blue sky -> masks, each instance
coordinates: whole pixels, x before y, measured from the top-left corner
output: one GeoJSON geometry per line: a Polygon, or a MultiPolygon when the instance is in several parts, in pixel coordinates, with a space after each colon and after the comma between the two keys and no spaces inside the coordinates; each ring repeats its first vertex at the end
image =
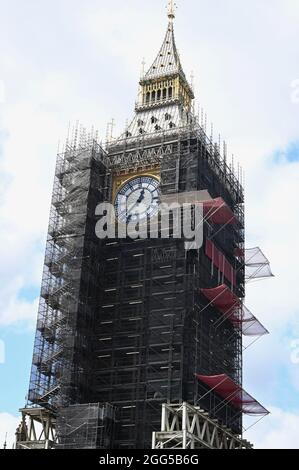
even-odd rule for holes
{"type": "Polygon", "coordinates": [[[12,414],[16,414],[16,408],[23,406],[25,403],[25,397],[28,391],[28,384],[30,372],[30,364],[32,357],[32,351],[33,331],[13,331],[8,328],[1,328],[1,339],[5,342],[6,348],[6,359],[5,363],[1,365],[1,380],[5,385],[1,387],[1,393],[0,397],[1,405],[1,410],[4,410],[12,414]]]}
{"type": "MultiPolygon", "coordinates": [[[[55,0],[51,2],[34,0],[0,0],[0,257],[0,340],[4,341],[6,349],[5,363],[0,365],[0,446],[7,430],[10,443],[18,420],[18,408],[24,405],[28,384],[34,332],[56,152],[59,140],[64,140],[69,122],[79,120],[87,127],[93,125],[99,129],[100,139],[105,140],[107,124],[113,117],[116,122],[114,137],[122,131],[128,118],[132,118],[143,57],[149,67],[164,37],[167,19],[164,0],[153,0],[147,3],[136,0],[121,1],[87,0],[55,0]]],[[[244,382],[247,389],[271,410],[271,415],[249,431],[247,437],[259,447],[299,447],[296,430],[299,425],[299,365],[291,362],[292,341],[299,339],[297,289],[297,267],[299,263],[299,253],[296,248],[299,220],[297,207],[299,174],[299,44],[298,40],[299,2],[295,0],[253,0],[247,3],[236,0],[179,0],[175,26],[176,41],[187,78],[193,72],[195,79],[196,109],[203,107],[214,127],[214,135],[217,141],[219,132],[227,142],[229,151],[246,171],[246,218],[248,247],[260,245],[271,261],[276,278],[248,285],[246,303],[272,333],[246,351],[244,358],[244,382]]]]}
{"type": "Polygon", "coordinates": [[[284,149],[279,149],[273,156],[273,162],[278,165],[281,164],[285,165],[285,164],[298,162],[299,158],[299,141],[294,141],[296,142],[292,142],[284,149]]]}

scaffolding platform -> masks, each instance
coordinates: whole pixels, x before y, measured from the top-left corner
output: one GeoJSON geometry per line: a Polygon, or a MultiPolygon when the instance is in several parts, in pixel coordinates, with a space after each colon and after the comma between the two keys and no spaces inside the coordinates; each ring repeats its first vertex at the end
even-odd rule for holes
{"type": "Polygon", "coordinates": [[[234,434],[231,429],[218,423],[217,419],[212,419],[207,412],[200,408],[185,402],[181,404],[162,404],[161,431],[153,433],[152,440],[152,448],[160,450],[169,449],[182,449],[186,450],[201,449],[250,449],[253,447],[251,443],[244,439],[239,435],[234,434]]]}

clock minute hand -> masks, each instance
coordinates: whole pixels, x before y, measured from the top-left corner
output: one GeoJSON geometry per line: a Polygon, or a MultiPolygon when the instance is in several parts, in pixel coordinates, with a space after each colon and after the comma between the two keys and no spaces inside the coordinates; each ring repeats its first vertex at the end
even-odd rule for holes
{"type": "MultiPolygon", "coordinates": [[[[132,205],[128,208],[127,213],[130,213],[135,206],[140,203],[141,203],[144,198],[144,196],[145,190],[143,189],[137,201],[132,205]]],[[[129,220],[132,216],[132,214],[129,214],[127,218],[129,220]]]]}
{"type": "Polygon", "coordinates": [[[143,189],[139,197],[134,204],[132,204],[128,210],[129,213],[136,205],[137,205],[141,203],[144,198],[144,194],[145,190],[143,189]]]}

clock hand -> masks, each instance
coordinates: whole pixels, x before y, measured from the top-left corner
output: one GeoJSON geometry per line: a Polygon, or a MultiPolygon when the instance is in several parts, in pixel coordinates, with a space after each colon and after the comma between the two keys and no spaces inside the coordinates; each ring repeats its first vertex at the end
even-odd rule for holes
{"type": "Polygon", "coordinates": [[[141,203],[144,198],[144,194],[145,190],[143,189],[139,197],[135,203],[134,203],[130,208],[129,207],[127,212],[131,212],[132,210],[136,205],[141,203]]]}
{"type": "Polygon", "coordinates": [[[142,189],[141,193],[137,201],[135,202],[139,204],[140,203],[141,203],[144,198],[145,193],[145,189],[142,189]]]}

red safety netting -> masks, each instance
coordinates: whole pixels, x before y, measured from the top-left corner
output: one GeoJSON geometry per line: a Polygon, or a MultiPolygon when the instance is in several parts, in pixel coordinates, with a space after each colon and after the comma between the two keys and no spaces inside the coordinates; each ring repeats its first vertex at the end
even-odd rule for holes
{"type": "Polygon", "coordinates": [[[211,240],[206,240],[205,252],[206,256],[211,260],[214,265],[225,277],[229,281],[232,286],[236,286],[236,275],[234,269],[220,250],[219,251],[211,240]]]}
{"type": "Polygon", "coordinates": [[[210,376],[196,374],[197,378],[200,380],[213,390],[219,395],[234,406],[239,409],[244,413],[250,415],[258,415],[263,416],[269,414],[269,411],[265,408],[239,385],[237,384],[230,378],[225,374],[210,376]]]}
{"type": "Polygon", "coordinates": [[[215,288],[201,289],[201,291],[205,296],[221,313],[233,315],[238,309],[241,305],[240,299],[231,291],[227,285],[223,284],[215,288]]]}
{"type": "Polygon", "coordinates": [[[205,219],[213,223],[218,224],[236,224],[237,220],[233,212],[230,208],[221,197],[213,199],[200,202],[203,204],[203,210],[205,219]]]}
{"type": "Polygon", "coordinates": [[[239,328],[244,336],[262,336],[268,334],[268,331],[250,311],[246,306],[242,304],[238,297],[224,284],[223,284],[215,288],[207,289],[201,289],[202,294],[210,301],[212,305],[216,307],[233,325],[239,328]]]}

